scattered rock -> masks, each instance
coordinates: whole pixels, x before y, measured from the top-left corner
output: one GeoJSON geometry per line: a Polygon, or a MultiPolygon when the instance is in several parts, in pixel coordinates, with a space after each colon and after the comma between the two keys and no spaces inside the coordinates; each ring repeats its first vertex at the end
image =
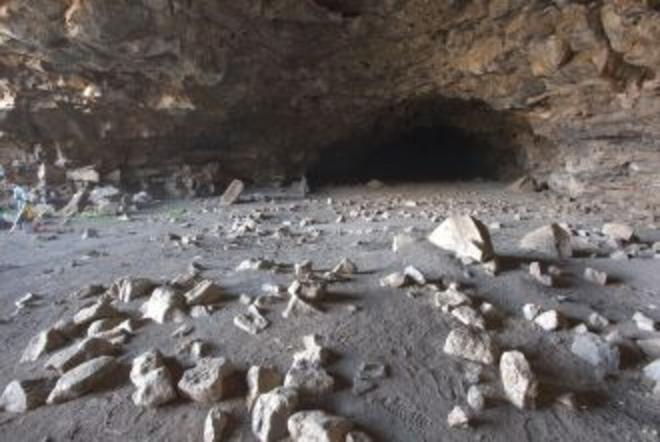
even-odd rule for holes
{"type": "Polygon", "coordinates": [[[487,365],[494,364],[497,357],[497,350],[491,338],[486,332],[474,330],[464,327],[452,330],[449,334],[444,345],[444,352],[449,355],[460,357],[468,360],[481,363],[487,365]]]}
{"type": "Polygon", "coordinates": [[[289,387],[278,387],[270,392],[260,395],[255,402],[251,415],[251,427],[254,434],[260,442],[275,442],[287,436],[288,435],[287,422],[289,418],[294,412],[298,405],[299,397],[296,389],[289,387]]]}
{"type": "Polygon", "coordinates": [[[485,320],[481,314],[471,307],[463,305],[455,308],[451,311],[451,315],[458,320],[464,325],[481,329],[486,329],[486,324],[485,320]]]}
{"type": "Polygon", "coordinates": [[[460,427],[464,428],[469,426],[470,420],[469,413],[460,406],[455,406],[448,415],[447,419],[447,423],[450,428],[456,428],[460,427]]]}
{"type": "Polygon", "coordinates": [[[631,241],[635,237],[635,233],[634,229],[630,226],[626,224],[616,223],[605,223],[602,228],[602,233],[612,239],[618,241],[627,242],[631,241]]]}
{"type": "Polygon", "coordinates": [[[645,331],[652,332],[656,331],[656,322],[651,318],[647,316],[641,312],[635,312],[632,318],[633,321],[636,325],[639,330],[645,331]]]}
{"type": "Polygon", "coordinates": [[[122,302],[126,303],[131,302],[138,298],[148,296],[156,286],[156,283],[149,279],[145,278],[120,278],[119,280],[115,281],[110,289],[111,294],[118,298],[122,302]]]}
{"type": "Polygon", "coordinates": [[[392,244],[392,250],[395,254],[407,247],[419,241],[413,236],[408,234],[402,233],[403,234],[398,234],[394,236],[392,244]]]}
{"type": "Polygon", "coordinates": [[[533,231],[524,236],[520,243],[521,248],[537,252],[544,255],[560,259],[565,259],[572,256],[571,235],[563,228],[556,223],[547,225],[533,231]]]}
{"type": "Polygon", "coordinates": [[[466,400],[468,404],[474,411],[479,412],[483,411],[485,408],[486,399],[481,387],[478,385],[471,385],[468,390],[466,400]]]}
{"type": "Polygon", "coordinates": [[[467,258],[479,262],[486,262],[491,260],[495,257],[495,253],[487,227],[478,220],[470,216],[455,216],[447,219],[438,227],[434,230],[428,238],[430,242],[439,247],[454,253],[460,258],[467,258]]]}
{"type": "Polygon", "coordinates": [[[86,325],[99,319],[125,317],[125,314],[116,309],[107,298],[103,298],[94,304],[88,307],[81,309],[73,318],[74,323],[78,325],[86,325]]]}
{"type": "Polygon", "coordinates": [[[162,286],[155,289],[148,301],[143,304],[141,310],[145,319],[151,319],[158,323],[165,323],[170,321],[177,322],[182,322],[186,316],[185,312],[186,298],[179,293],[174,288],[167,286],[162,286]]]}
{"type": "Polygon", "coordinates": [[[301,393],[313,397],[317,397],[321,395],[327,394],[332,392],[334,388],[335,382],[334,378],[322,368],[311,364],[299,364],[293,364],[285,376],[284,386],[289,387],[295,387],[301,393]]]}
{"type": "Polygon", "coordinates": [[[176,398],[177,394],[173,384],[173,379],[169,370],[166,366],[161,353],[157,350],[149,350],[133,360],[130,376],[131,381],[137,389],[132,395],[132,399],[135,405],[143,407],[156,407],[168,403],[176,398]]]}
{"type": "Polygon", "coordinates": [[[588,317],[587,322],[590,328],[597,331],[601,331],[607,328],[610,324],[608,319],[596,312],[592,312],[588,317]]]}
{"type": "Polygon", "coordinates": [[[62,333],[55,329],[51,328],[41,332],[30,340],[21,358],[21,362],[31,362],[36,361],[39,357],[48,352],[53,351],[64,346],[67,342],[67,338],[62,333]]]}
{"type": "Polygon", "coordinates": [[[596,376],[601,377],[618,372],[620,359],[620,354],[617,346],[604,340],[599,336],[589,332],[575,335],[571,348],[572,353],[589,363],[596,369],[596,376]]]}
{"type": "Polygon", "coordinates": [[[353,423],[344,418],[331,415],[319,410],[297,412],[288,419],[287,426],[290,435],[293,442],[345,442],[347,435],[353,427],[353,423]]]}
{"type": "Polygon", "coordinates": [[[608,280],[608,276],[606,272],[599,271],[592,268],[586,268],[584,274],[584,278],[588,281],[603,286],[607,285],[608,280]]]}
{"type": "Polygon", "coordinates": [[[49,394],[55,383],[55,379],[45,378],[39,379],[15,380],[8,384],[0,397],[0,409],[4,409],[6,412],[15,413],[23,413],[36,408],[44,404],[49,394]]]}
{"type": "Polygon", "coordinates": [[[647,339],[640,339],[635,342],[641,349],[647,357],[654,359],[660,358],[660,338],[651,338],[647,339]]]}
{"type": "Polygon", "coordinates": [[[401,288],[409,284],[410,280],[408,276],[403,273],[399,272],[394,272],[380,279],[379,283],[381,287],[392,288],[401,288]]]}
{"type": "Polygon", "coordinates": [[[542,310],[540,306],[533,304],[525,304],[522,309],[523,315],[524,318],[529,321],[533,321],[541,312],[542,310]]]}
{"type": "Polygon", "coordinates": [[[339,275],[355,275],[358,271],[358,266],[353,262],[347,258],[342,258],[342,260],[332,269],[332,273],[339,275]]]}
{"type": "Polygon", "coordinates": [[[113,356],[117,353],[118,348],[107,340],[94,337],[86,338],[79,343],[73,345],[54,354],[44,366],[48,369],[52,369],[61,374],[63,374],[85,362],[103,356],[113,356]]]}
{"type": "Polygon", "coordinates": [[[206,357],[198,360],[197,364],[193,368],[186,370],[178,384],[179,389],[183,395],[197,402],[209,404],[217,401],[221,399],[226,399],[235,386],[233,376],[235,373],[235,369],[231,363],[226,359],[221,357],[215,358],[206,357]]]}
{"type": "Polygon", "coordinates": [[[196,284],[194,288],[185,293],[185,298],[188,305],[191,306],[195,305],[214,304],[220,302],[227,297],[223,289],[210,280],[205,279],[196,284]]]}
{"type": "Polygon", "coordinates": [[[302,338],[304,349],[301,351],[294,354],[293,359],[293,364],[297,365],[301,364],[315,366],[319,367],[325,365],[332,356],[331,351],[324,347],[324,340],[322,336],[315,334],[307,335],[302,338]]]}
{"type": "Polygon", "coordinates": [[[538,192],[541,188],[536,179],[528,175],[524,175],[509,185],[508,189],[514,192],[525,193],[538,192]]]}
{"type": "Polygon", "coordinates": [[[553,331],[557,330],[560,326],[561,322],[561,317],[559,313],[555,310],[549,310],[539,315],[534,319],[534,323],[541,327],[543,329],[547,331],[553,331]]]}
{"type": "Polygon", "coordinates": [[[289,300],[288,305],[282,313],[282,317],[286,319],[319,314],[323,313],[321,310],[297,296],[291,296],[289,300]]]}
{"type": "Polygon", "coordinates": [[[446,291],[436,292],[435,301],[436,306],[441,308],[443,311],[448,312],[452,309],[465,305],[472,305],[472,300],[468,295],[460,291],[457,284],[451,284],[446,291]]]}
{"type": "Polygon", "coordinates": [[[245,188],[244,182],[238,179],[234,179],[227,188],[223,194],[220,199],[221,204],[224,206],[232,205],[238,201],[245,188]]]}
{"type": "Polygon", "coordinates": [[[233,321],[235,326],[251,334],[256,335],[268,327],[270,323],[259,311],[257,307],[253,305],[248,307],[248,312],[246,313],[235,316],[233,321]]]}
{"type": "Polygon", "coordinates": [[[116,358],[109,356],[102,356],[86,362],[67,372],[59,378],[55,387],[47,398],[47,404],[54,404],[63,402],[77,398],[92,391],[96,388],[104,381],[116,372],[117,366],[116,358]]]}
{"type": "Polygon", "coordinates": [[[252,366],[248,371],[246,381],[247,379],[248,392],[247,401],[248,409],[250,409],[259,395],[269,392],[283,384],[283,377],[278,371],[272,368],[256,366],[252,366]]]}
{"type": "Polygon", "coordinates": [[[203,438],[203,442],[221,442],[225,441],[230,431],[229,427],[230,421],[229,415],[223,411],[220,407],[216,406],[210,410],[206,417],[204,425],[203,438]]]}
{"type": "Polygon", "coordinates": [[[404,270],[404,275],[419,285],[425,285],[427,282],[426,278],[422,272],[418,269],[412,265],[408,265],[404,270]]]}
{"type": "Polygon", "coordinates": [[[535,261],[530,264],[529,268],[529,272],[535,280],[541,284],[552,288],[555,284],[554,277],[550,274],[543,272],[540,262],[535,261]]]}
{"type": "Polygon", "coordinates": [[[645,366],[643,370],[644,376],[649,379],[657,383],[660,383],[660,359],[656,359],[656,360],[645,366]]]}
{"type": "Polygon", "coordinates": [[[510,402],[519,409],[534,408],[536,399],[538,394],[538,383],[535,376],[530,367],[528,362],[523,353],[516,351],[509,351],[503,353],[500,360],[500,371],[503,387],[506,395],[510,402]]]}

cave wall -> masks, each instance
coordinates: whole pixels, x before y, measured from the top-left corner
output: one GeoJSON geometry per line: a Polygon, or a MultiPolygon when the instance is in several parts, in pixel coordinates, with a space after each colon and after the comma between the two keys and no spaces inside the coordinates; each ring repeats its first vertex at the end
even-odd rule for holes
{"type": "Polygon", "coordinates": [[[329,149],[355,149],[361,141],[388,136],[418,124],[443,124],[478,132],[490,139],[494,168],[515,147],[517,164],[549,181],[553,188],[576,195],[593,193],[617,195],[641,189],[660,191],[660,3],[656,0],[445,0],[0,0],[0,161],[19,158],[51,164],[94,164],[104,173],[121,171],[124,182],[154,182],[191,171],[221,182],[237,176],[259,180],[301,175],[329,149]]]}

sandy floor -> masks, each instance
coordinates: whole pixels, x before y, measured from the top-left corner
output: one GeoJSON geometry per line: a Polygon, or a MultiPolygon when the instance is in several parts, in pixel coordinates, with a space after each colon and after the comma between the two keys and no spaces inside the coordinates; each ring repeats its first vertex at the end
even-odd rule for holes
{"type": "MultiPolygon", "coordinates": [[[[338,357],[329,370],[338,380],[337,391],[305,407],[320,407],[351,419],[378,441],[658,441],[660,402],[640,374],[644,359],[627,359],[619,375],[602,381],[593,376],[593,369],[570,353],[573,331],[546,332],[521,317],[522,304],[533,303],[562,311],[575,325],[595,310],[608,318],[628,337],[641,336],[629,319],[638,310],[660,321],[660,259],[615,260],[608,258],[574,258],[558,265],[569,274],[565,287],[547,288],[532,280],[524,264],[531,258],[516,246],[526,232],[551,221],[566,222],[577,227],[597,230],[608,220],[626,221],[638,228],[642,241],[660,241],[660,230],[649,229],[649,222],[614,206],[587,213],[583,207],[542,194],[512,194],[496,184],[474,184],[429,184],[390,186],[376,190],[360,187],[324,189],[305,200],[292,196],[219,207],[218,199],[166,202],[132,215],[130,222],[107,218],[78,218],[63,224],[56,220],[38,234],[0,232],[0,317],[8,320],[0,325],[0,389],[13,379],[45,375],[44,360],[20,365],[20,356],[30,338],[59,319],[71,317],[85,302],[70,295],[82,286],[94,283],[107,285],[120,276],[143,276],[166,281],[185,271],[195,257],[208,268],[204,273],[235,295],[258,295],[264,282],[288,285],[293,279],[291,272],[233,271],[243,259],[263,257],[286,265],[310,258],[317,269],[327,270],[345,256],[357,263],[361,273],[351,280],[331,286],[332,297],[322,304],[324,315],[286,320],[279,315],[285,303],[266,313],[272,325],[255,337],[233,326],[233,317],[246,309],[238,300],[228,302],[209,318],[189,319],[195,331],[184,339],[169,336],[180,324],[147,324],[126,346],[121,358],[127,367],[134,356],[154,346],[190,365],[180,349],[184,341],[199,338],[214,346],[210,354],[224,355],[240,366],[271,365],[285,372],[305,333],[323,333],[338,357]],[[503,349],[523,349],[543,385],[537,410],[521,411],[502,401],[490,404],[469,429],[449,429],[445,418],[455,404],[464,404],[468,386],[464,373],[467,364],[442,352],[443,343],[456,321],[434,306],[431,298],[406,296],[406,290],[379,288],[378,279],[409,264],[417,265],[431,280],[462,281],[473,288],[478,298],[495,304],[503,319],[491,332],[503,349]],[[423,241],[398,254],[391,251],[392,236],[407,229],[423,237],[447,215],[471,213],[486,223],[501,222],[502,228],[491,231],[497,252],[506,258],[506,270],[494,278],[476,266],[466,267],[450,255],[423,241]],[[359,363],[372,361],[386,364],[390,375],[374,390],[358,397],[351,392],[351,380],[359,363]],[[264,214],[258,222],[259,233],[248,233],[234,240],[228,238],[233,221],[257,212],[264,214]],[[605,288],[580,278],[586,266],[607,271],[616,281],[605,288]],[[39,294],[43,300],[14,316],[14,302],[28,292],[39,294]],[[581,407],[575,411],[554,403],[557,394],[575,392],[581,407]],[[200,236],[199,245],[182,246],[167,238],[169,233],[200,236]],[[87,226],[99,230],[98,238],[82,240],[80,235],[87,226]],[[291,222],[290,234],[272,235],[286,221],[291,222]],[[312,219],[311,225],[300,227],[300,220],[312,219]],[[346,222],[334,222],[343,213],[346,222]]],[[[200,441],[207,408],[184,400],[153,410],[136,408],[129,397],[134,387],[118,373],[118,385],[61,405],[43,407],[20,416],[0,412],[0,441],[200,441]]],[[[231,440],[253,441],[242,398],[227,403],[238,421],[231,440]]],[[[141,302],[120,305],[123,310],[137,311],[141,302]]],[[[485,370],[485,379],[497,379],[497,372],[485,370]]]]}

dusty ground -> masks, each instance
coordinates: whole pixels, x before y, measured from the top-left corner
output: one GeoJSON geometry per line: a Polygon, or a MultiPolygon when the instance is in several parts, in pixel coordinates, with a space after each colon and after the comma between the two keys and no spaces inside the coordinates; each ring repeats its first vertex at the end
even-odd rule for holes
{"type": "MultiPolygon", "coordinates": [[[[596,379],[591,368],[570,353],[572,331],[545,332],[521,318],[520,307],[529,302],[560,310],[578,323],[594,309],[616,323],[627,335],[638,336],[629,319],[637,309],[660,321],[655,305],[660,303],[660,259],[640,258],[625,261],[606,258],[575,258],[559,265],[572,275],[564,288],[546,288],[533,281],[521,266],[530,257],[517,248],[518,239],[535,227],[555,220],[598,230],[604,222],[615,219],[633,223],[644,241],[659,241],[660,231],[649,228],[649,218],[612,205],[595,212],[565,201],[560,202],[546,194],[512,194],[497,184],[403,184],[374,191],[365,187],[325,189],[304,200],[293,195],[220,208],[217,199],[166,202],[132,215],[131,221],[102,218],[77,218],[65,224],[56,221],[37,234],[0,232],[0,318],[8,318],[0,327],[0,387],[14,379],[44,374],[43,359],[33,364],[19,364],[20,355],[30,338],[60,318],[72,316],[84,302],[69,295],[88,283],[110,284],[115,278],[128,275],[167,280],[185,271],[195,256],[208,268],[204,273],[234,294],[259,294],[262,282],[288,284],[293,278],[290,272],[233,272],[242,259],[262,257],[289,264],[310,258],[318,269],[328,269],[345,256],[358,263],[361,273],[351,281],[332,286],[333,301],[323,303],[325,315],[286,321],[279,314],[284,304],[266,314],[272,325],[256,337],[235,328],[231,319],[246,306],[232,300],[210,317],[190,320],[196,330],[184,339],[169,336],[180,324],[146,325],[127,345],[121,359],[128,365],[134,356],[153,346],[176,357],[182,341],[197,337],[214,344],[213,354],[224,355],[244,367],[254,364],[274,365],[284,372],[290,364],[293,352],[301,347],[301,336],[314,332],[326,335],[338,358],[329,370],[341,380],[338,392],[318,399],[318,406],[351,419],[379,441],[658,441],[660,403],[640,376],[641,360],[628,361],[619,375],[603,382],[596,379]],[[441,348],[454,320],[435,307],[430,298],[409,298],[404,290],[379,288],[379,278],[408,264],[419,266],[431,279],[460,280],[473,286],[479,298],[495,304],[504,319],[493,332],[502,348],[521,348],[542,381],[544,394],[536,411],[519,411],[505,402],[491,404],[469,430],[449,429],[445,418],[455,404],[463,404],[468,385],[463,376],[465,363],[444,354],[441,348]],[[447,214],[472,213],[487,223],[500,222],[503,228],[491,231],[498,254],[509,257],[506,270],[497,277],[488,276],[478,267],[465,267],[449,254],[422,242],[398,254],[391,252],[392,236],[412,227],[417,235],[425,235],[447,214]],[[356,367],[365,360],[386,363],[390,376],[375,390],[357,398],[349,387],[356,367]],[[234,218],[246,216],[258,210],[267,215],[258,222],[263,235],[249,234],[232,241],[226,238],[234,218]],[[609,272],[617,281],[604,288],[580,278],[586,265],[609,272]],[[40,304],[13,316],[15,301],[29,291],[44,297],[40,304]],[[583,407],[575,412],[552,402],[555,395],[574,391],[583,407]],[[199,246],[181,246],[168,239],[168,233],[202,235],[199,246]],[[292,221],[292,236],[273,237],[271,233],[285,221],[292,221]],[[99,238],[83,240],[80,235],[87,226],[99,230],[99,238]],[[376,218],[371,221],[349,214],[360,206],[376,218]],[[300,228],[300,219],[312,218],[316,223],[300,228]],[[379,219],[378,210],[389,212],[389,220],[379,219]],[[345,223],[335,223],[339,213],[346,215],[345,223]],[[361,307],[355,313],[349,305],[361,307]]],[[[0,414],[0,441],[200,441],[207,408],[183,400],[155,410],[137,409],[129,399],[133,387],[118,372],[117,386],[61,405],[41,407],[24,415],[0,414]]],[[[241,399],[232,404],[240,422],[231,440],[252,441],[241,399]]],[[[140,303],[121,305],[121,309],[137,311],[140,303]]]]}

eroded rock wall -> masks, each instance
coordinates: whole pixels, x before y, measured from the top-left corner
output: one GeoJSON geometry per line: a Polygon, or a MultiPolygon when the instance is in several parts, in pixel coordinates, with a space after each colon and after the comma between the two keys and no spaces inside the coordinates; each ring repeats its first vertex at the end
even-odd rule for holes
{"type": "Polygon", "coordinates": [[[455,126],[487,136],[493,149],[490,161],[505,176],[516,164],[548,179],[553,188],[575,194],[595,192],[614,194],[642,189],[660,192],[660,2],[653,0],[550,1],[546,0],[386,0],[0,0],[0,155],[5,159],[28,152],[49,163],[96,164],[104,174],[120,170],[125,183],[155,183],[191,168],[199,179],[222,182],[235,176],[264,179],[300,175],[328,149],[347,149],[359,140],[388,137],[419,123],[455,126]]]}

